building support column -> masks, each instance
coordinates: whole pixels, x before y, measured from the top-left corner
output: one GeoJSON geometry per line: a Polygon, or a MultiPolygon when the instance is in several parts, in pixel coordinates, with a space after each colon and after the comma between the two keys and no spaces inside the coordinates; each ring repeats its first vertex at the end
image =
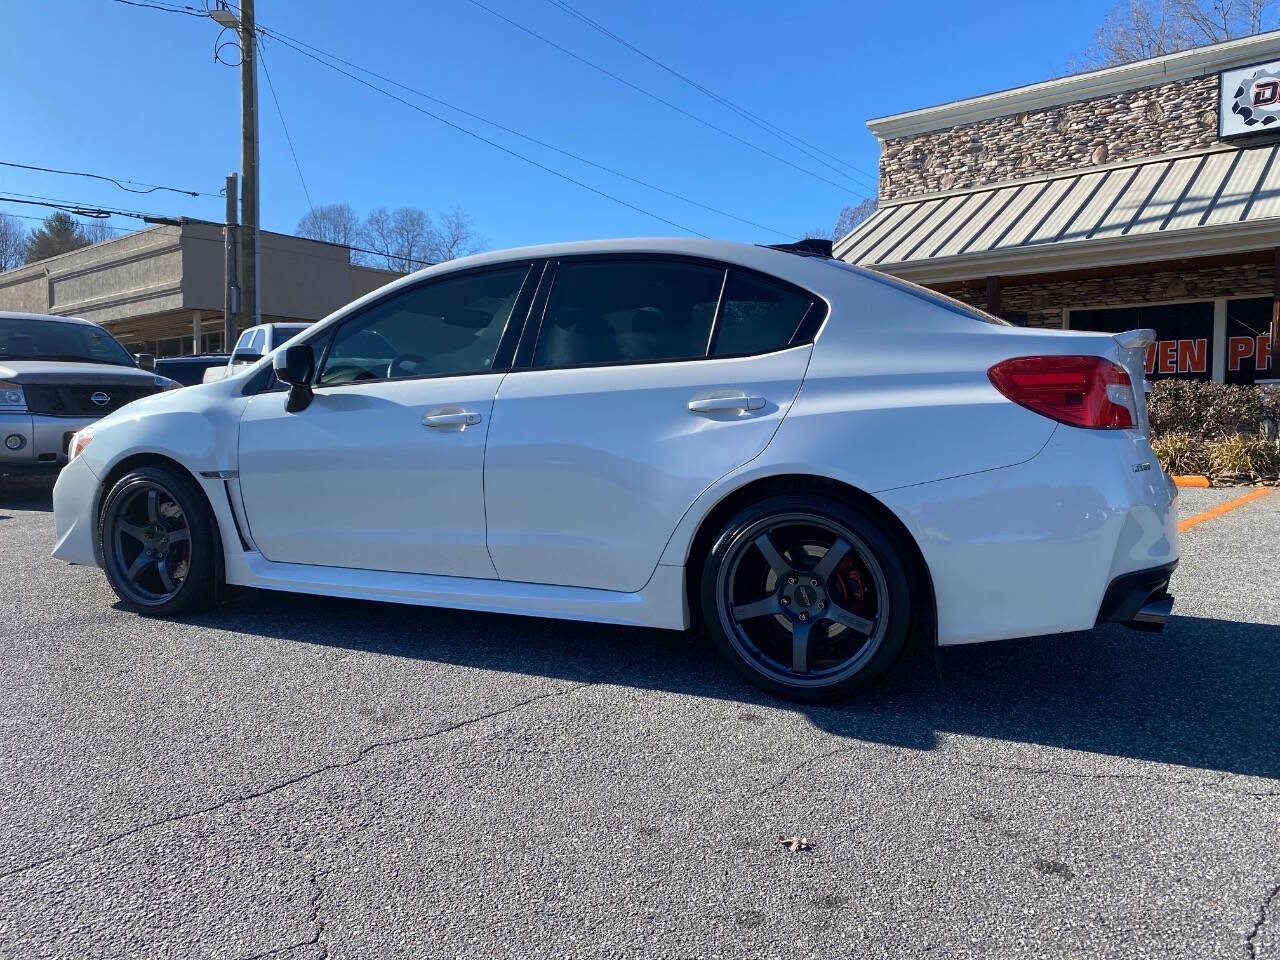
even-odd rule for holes
{"type": "MultiPolygon", "coordinates": [[[[1276,248],[1273,257],[1273,299],[1269,341],[1269,365],[1266,370],[1267,378],[1275,378],[1280,376],[1280,248],[1276,248]]],[[[1260,354],[1255,360],[1259,373],[1263,372],[1260,354]]]]}
{"type": "Polygon", "coordinates": [[[194,310],[192,314],[193,344],[193,355],[198,355],[202,353],[202,310],[194,310]]]}
{"type": "Polygon", "coordinates": [[[998,276],[986,276],[986,311],[994,316],[1000,316],[1001,308],[1001,278],[998,276]]]}
{"type": "Polygon", "coordinates": [[[1221,384],[1225,382],[1227,343],[1226,329],[1227,325],[1227,300],[1223,298],[1214,299],[1213,324],[1211,334],[1210,351],[1213,357],[1211,375],[1212,382],[1221,384]]]}

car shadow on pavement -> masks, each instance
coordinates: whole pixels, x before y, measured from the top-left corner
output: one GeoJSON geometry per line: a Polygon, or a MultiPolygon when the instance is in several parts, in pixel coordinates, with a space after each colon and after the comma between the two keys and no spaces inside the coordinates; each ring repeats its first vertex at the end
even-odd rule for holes
{"type": "Polygon", "coordinates": [[[0,516],[7,516],[6,510],[14,510],[48,512],[52,510],[52,488],[56,478],[45,476],[0,475],[0,516]]]}
{"type": "Polygon", "coordinates": [[[1067,635],[913,652],[879,685],[843,705],[803,706],[776,701],[737,678],[719,659],[706,640],[670,632],[244,590],[231,604],[195,620],[208,627],[377,654],[574,681],[598,683],[792,709],[832,736],[929,751],[950,733],[1280,779],[1280,626],[1174,616],[1162,634],[1138,633],[1115,625],[1067,635]]]}

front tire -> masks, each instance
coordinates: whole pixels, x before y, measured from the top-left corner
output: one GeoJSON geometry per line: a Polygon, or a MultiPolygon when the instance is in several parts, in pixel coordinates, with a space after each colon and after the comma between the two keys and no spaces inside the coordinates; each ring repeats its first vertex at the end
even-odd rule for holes
{"type": "Polygon", "coordinates": [[[894,535],[873,515],[839,499],[818,494],[792,494],[769,497],[740,511],[721,529],[703,565],[700,594],[703,619],[713,643],[737,671],[755,685],[780,698],[803,702],[822,702],[842,699],[882,677],[901,656],[908,636],[912,606],[911,582],[894,535]]]}
{"type": "Polygon", "coordinates": [[[98,537],[100,554],[109,583],[126,608],[142,614],[167,617],[197,612],[215,605],[220,571],[218,560],[221,547],[214,518],[204,495],[189,476],[174,468],[151,464],[128,472],[115,483],[104,500],[99,520],[98,537]]]}

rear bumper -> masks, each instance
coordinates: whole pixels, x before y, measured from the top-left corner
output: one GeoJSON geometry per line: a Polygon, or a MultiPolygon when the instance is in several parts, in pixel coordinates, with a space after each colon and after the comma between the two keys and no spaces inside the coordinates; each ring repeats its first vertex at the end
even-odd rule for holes
{"type": "Polygon", "coordinates": [[[1141,630],[1162,630],[1173,598],[1168,595],[1168,584],[1177,565],[1177,561],[1155,567],[1124,574],[1112,580],[1103,597],[1095,623],[1116,622],[1141,630]]]}
{"type": "Polygon", "coordinates": [[[0,413],[0,472],[54,472],[67,463],[67,442],[72,434],[101,418],[94,416],[76,416],[66,417],[25,413],[0,413]],[[4,442],[13,434],[21,438],[21,444],[17,450],[10,449],[4,442]]]}
{"type": "MultiPolygon", "coordinates": [[[[1113,583],[1133,574],[1136,587],[1168,585],[1167,573],[1151,578],[1151,570],[1170,570],[1180,557],[1173,486],[1158,464],[1147,440],[1135,431],[1097,431],[1059,426],[1039,455],[1019,465],[880,493],[879,498],[904,522],[919,546],[932,577],[937,604],[939,645],[949,645],[1080,631],[1094,628],[1113,583]]],[[[1153,595],[1149,590],[1137,607],[1153,595]]]]}

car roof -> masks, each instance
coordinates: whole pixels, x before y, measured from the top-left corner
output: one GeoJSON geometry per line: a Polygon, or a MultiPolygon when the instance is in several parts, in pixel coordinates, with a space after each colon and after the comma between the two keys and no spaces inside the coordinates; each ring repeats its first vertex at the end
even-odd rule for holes
{"type": "Polygon", "coordinates": [[[99,325],[84,318],[12,311],[0,311],[0,319],[17,319],[43,321],[50,321],[99,327],[99,325]]]}

